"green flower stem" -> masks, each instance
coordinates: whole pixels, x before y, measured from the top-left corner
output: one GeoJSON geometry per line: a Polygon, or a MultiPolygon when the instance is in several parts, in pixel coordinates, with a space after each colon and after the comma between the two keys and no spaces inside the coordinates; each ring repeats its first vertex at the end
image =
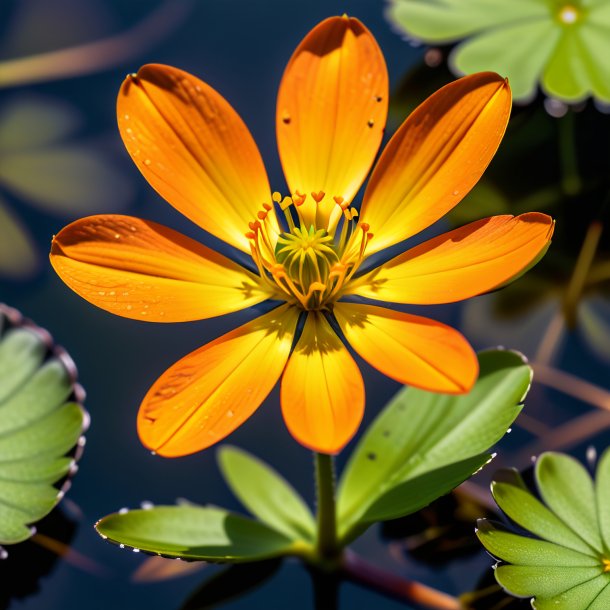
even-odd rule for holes
{"type": "Polygon", "coordinates": [[[577,308],[584,288],[597,250],[603,229],[602,222],[595,221],[590,224],[584,240],[565,296],[563,308],[564,313],[568,327],[573,328],[576,323],[577,308]]]}
{"type": "Polygon", "coordinates": [[[579,172],[578,165],[575,128],[575,112],[569,111],[565,116],[558,120],[559,138],[559,152],[563,178],[562,179],[562,187],[565,194],[571,196],[578,194],[582,189],[582,181],[579,172]]]}
{"type": "Polygon", "coordinates": [[[344,554],[342,562],[342,572],[345,578],[361,585],[366,586],[383,594],[394,598],[437,610],[460,610],[462,606],[459,600],[454,597],[418,582],[406,579],[380,569],[369,563],[353,552],[347,550],[344,554]]]}
{"type": "Polygon", "coordinates": [[[314,453],[315,465],[317,496],[317,551],[320,558],[332,560],[339,556],[341,550],[337,538],[335,494],[335,482],[334,459],[332,455],[314,453]]]}

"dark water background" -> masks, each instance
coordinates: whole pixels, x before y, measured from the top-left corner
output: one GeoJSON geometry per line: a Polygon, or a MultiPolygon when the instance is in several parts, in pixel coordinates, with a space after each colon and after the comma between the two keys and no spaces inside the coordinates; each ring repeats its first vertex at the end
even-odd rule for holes
{"type": "MultiPolygon", "coordinates": [[[[42,254],[42,268],[32,279],[11,281],[0,278],[0,298],[49,330],[74,358],[88,396],[86,405],[92,417],[85,453],[67,498],[82,510],[73,539],[73,549],[104,567],[105,574],[94,574],[59,559],[48,575],[39,581],[37,593],[9,605],[14,610],[89,610],[176,609],[201,580],[219,568],[211,567],[185,578],[150,584],[134,584],[130,577],[144,558],[102,542],[93,529],[95,520],[124,506],[136,507],[145,499],[161,505],[181,498],[240,509],[219,476],[213,449],[189,457],[171,460],[153,456],[139,444],[134,423],[139,402],[157,376],[183,355],[256,315],[253,310],[198,323],[162,325],[141,323],[112,316],[89,305],[64,286],[45,261],[51,235],[82,214],[75,210],[61,216],[42,212],[17,197],[3,193],[12,210],[27,224],[42,254]]],[[[78,137],[104,145],[135,193],[130,207],[114,205],[111,187],[101,213],[124,212],[162,222],[191,236],[215,243],[158,197],[140,176],[122,147],[115,125],[115,98],[123,76],[147,62],[167,63],[186,69],[210,83],[230,101],[248,124],[265,160],[272,188],[286,192],[274,138],[275,99],[282,71],[296,45],[313,26],[327,16],[345,13],[360,18],[375,35],[386,57],[392,90],[424,52],[412,47],[393,32],[383,16],[384,3],[373,0],[214,0],[193,1],[187,18],[153,47],[112,69],[92,75],[0,90],[0,106],[16,95],[34,94],[67,100],[86,117],[78,137]]],[[[308,452],[293,441],[282,423],[277,389],[249,422],[232,435],[229,441],[266,459],[291,480],[310,502],[313,498],[312,458],[308,452]]],[[[40,25],[43,36],[68,44],[87,37],[86,33],[105,35],[128,28],[158,4],[142,0],[70,1],[53,1],[55,17],[40,25]]],[[[398,563],[375,531],[370,531],[356,546],[368,560],[456,595],[472,588],[493,562],[482,551],[469,558],[433,567],[408,559],[398,563]]],[[[462,328],[477,349],[503,342],[508,346],[534,351],[554,305],[499,326],[461,305],[421,309],[425,314],[462,328]]],[[[225,608],[312,609],[310,575],[296,563],[286,563],[277,576],[246,597],[226,604],[225,608]]],[[[586,402],[540,386],[533,389],[527,407],[551,430],[592,409],[586,402]]],[[[557,366],[609,389],[608,364],[596,356],[579,334],[565,338],[557,366]]],[[[360,361],[367,390],[366,424],[399,386],[360,361]]],[[[390,609],[408,607],[347,583],[341,589],[341,609],[390,609]]],[[[516,425],[514,433],[500,444],[500,455],[506,465],[536,436],[516,425]]],[[[0,0],[0,35],[6,40],[11,17],[25,0],[0,0]]],[[[601,433],[571,442],[571,449],[581,459],[589,443],[603,449],[609,437],[601,433]]],[[[23,46],[33,52],[45,46],[30,32],[23,46]]],[[[484,310],[495,296],[479,297],[484,310]]],[[[350,448],[338,459],[341,465],[350,448]]]]}

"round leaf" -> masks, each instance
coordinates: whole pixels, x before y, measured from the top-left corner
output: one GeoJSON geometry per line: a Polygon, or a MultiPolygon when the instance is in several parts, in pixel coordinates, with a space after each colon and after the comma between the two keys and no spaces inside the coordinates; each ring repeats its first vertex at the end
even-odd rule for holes
{"type": "Polygon", "coordinates": [[[74,471],[75,460],[80,456],[81,436],[88,423],[88,416],[80,404],[71,399],[82,396],[83,392],[76,384],[76,370],[71,360],[61,349],[52,347],[50,335],[26,321],[15,311],[0,304],[0,544],[12,544],[26,540],[34,533],[29,526],[48,514],[63,495],[63,490],[54,486],[74,471]]]}

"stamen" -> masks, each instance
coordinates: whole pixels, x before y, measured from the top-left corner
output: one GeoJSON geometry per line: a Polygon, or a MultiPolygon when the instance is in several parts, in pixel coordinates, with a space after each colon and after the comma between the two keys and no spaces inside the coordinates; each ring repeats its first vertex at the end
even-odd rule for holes
{"type": "Polygon", "coordinates": [[[280,204],[280,208],[284,211],[288,208],[293,204],[293,200],[290,197],[286,196],[281,202],[280,204]]]}
{"type": "Polygon", "coordinates": [[[248,224],[249,231],[245,234],[250,242],[252,257],[261,277],[276,293],[278,297],[306,310],[326,310],[340,295],[345,284],[356,272],[364,258],[366,247],[373,235],[367,223],[357,223],[358,213],[343,196],[335,195],[326,204],[322,203],[326,195],[323,191],[310,193],[313,199],[319,205],[319,213],[336,205],[340,208],[334,212],[340,219],[330,230],[325,226],[318,228],[320,222],[326,222],[323,218],[306,224],[299,209],[304,203],[306,195],[296,190],[292,196],[282,197],[279,192],[272,192],[272,203],[264,202],[255,219],[248,224]],[[272,215],[275,203],[285,215],[288,230],[279,232],[272,215]],[[340,235],[335,234],[338,229],[338,222],[342,223],[340,235]]]}

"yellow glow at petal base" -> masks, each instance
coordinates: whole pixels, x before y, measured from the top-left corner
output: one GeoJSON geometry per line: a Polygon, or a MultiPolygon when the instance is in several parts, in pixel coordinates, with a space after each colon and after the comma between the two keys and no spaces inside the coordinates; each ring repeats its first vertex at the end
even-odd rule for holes
{"type": "Polygon", "coordinates": [[[401,383],[436,392],[451,393],[467,393],[476,380],[478,373],[478,361],[475,353],[463,336],[452,328],[430,319],[372,306],[348,303],[340,303],[335,306],[334,313],[346,338],[359,355],[377,369],[401,383]]]}
{"type": "Polygon", "coordinates": [[[143,400],[138,416],[138,432],[143,445],[165,457],[176,457],[200,451],[220,441],[247,420],[266,397],[281,375],[290,352],[299,312],[292,308],[283,306],[232,331],[186,356],[171,367],[156,381],[143,400]]]}
{"type": "Polygon", "coordinates": [[[139,169],[153,188],[172,205],[195,223],[219,238],[247,252],[251,250],[244,235],[263,203],[272,201],[266,172],[257,147],[245,124],[225,99],[207,84],[193,76],[174,67],[152,64],[141,68],[137,75],[128,76],[121,89],[117,103],[118,125],[126,148],[139,169]]]}
{"type": "Polygon", "coordinates": [[[364,412],[364,384],[358,367],[333,329],[320,312],[309,312],[301,337],[289,361],[282,379],[281,390],[282,413],[289,431],[302,445],[322,453],[336,453],[342,449],[357,431],[364,412]]]}
{"type": "Polygon", "coordinates": [[[172,322],[201,319],[228,313],[254,305],[268,298],[269,294],[262,289],[253,274],[218,253],[179,233],[155,223],[128,216],[102,215],[81,219],[64,228],[53,240],[50,258],[54,269],[66,284],[87,301],[112,313],[126,317],[145,321],[172,322]]]}
{"type": "Polygon", "coordinates": [[[478,181],[495,153],[503,136],[511,111],[511,91],[505,80],[493,73],[480,73],[465,77],[447,85],[425,100],[406,120],[389,142],[373,172],[365,193],[360,215],[370,226],[375,237],[366,251],[370,254],[408,238],[431,225],[459,203],[478,181]]]}
{"type": "Polygon", "coordinates": [[[334,210],[335,220],[341,215],[332,198],[339,197],[350,202],[363,182],[377,153],[384,131],[388,105],[388,78],[384,58],[374,38],[365,26],[356,19],[344,17],[333,17],[322,22],[307,35],[296,50],[286,68],[278,95],[276,125],[278,145],[283,168],[291,193],[298,191],[308,196],[301,210],[308,224],[318,217],[320,227],[325,228],[330,215],[334,210]],[[311,192],[326,194],[320,205],[314,202],[311,192]]]}
{"type": "Polygon", "coordinates": [[[352,294],[384,301],[409,304],[433,304],[454,302],[475,296],[491,290],[503,284],[519,274],[544,253],[550,242],[555,223],[549,216],[539,213],[527,213],[519,216],[497,216],[477,221],[439,236],[416,246],[356,280],[349,288],[352,294]]]}

